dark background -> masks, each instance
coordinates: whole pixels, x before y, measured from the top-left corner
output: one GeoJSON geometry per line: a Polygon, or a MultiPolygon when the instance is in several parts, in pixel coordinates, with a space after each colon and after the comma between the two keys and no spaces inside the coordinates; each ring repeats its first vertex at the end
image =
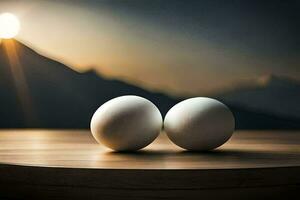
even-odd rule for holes
{"type": "MultiPolygon", "coordinates": [[[[181,94],[169,92],[166,87],[159,90],[152,90],[142,84],[126,80],[121,77],[105,77],[91,69],[87,71],[80,73],[63,64],[64,60],[58,61],[44,56],[34,50],[35,46],[25,45],[16,39],[2,40],[0,46],[0,128],[88,128],[92,114],[100,105],[112,98],[122,95],[134,94],[147,98],[157,105],[163,115],[176,103],[191,96],[207,96],[219,99],[231,109],[236,119],[236,129],[295,129],[300,128],[300,105],[299,58],[300,54],[299,31],[300,19],[299,8],[299,1],[178,1],[162,1],[158,0],[148,1],[127,0],[123,1],[114,0],[112,1],[60,1],[61,6],[69,6],[73,4],[82,9],[96,9],[104,7],[115,13],[124,13],[132,19],[139,21],[137,29],[146,23],[154,24],[157,31],[165,29],[175,32],[182,32],[196,42],[200,37],[225,47],[238,46],[239,50],[254,55],[253,60],[264,58],[276,64],[266,66],[269,73],[256,77],[257,82],[249,80],[237,83],[231,87],[208,94],[207,93],[181,94]]],[[[222,80],[222,72],[226,73],[231,70],[230,74],[234,78],[241,76],[237,71],[243,67],[234,62],[233,68],[220,64],[216,70],[216,81],[222,80]]],[[[206,77],[199,72],[199,79],[195,79],[190,85],[186,84],[182,88],[188,90],[198,84],[203,84],[202,80],[206,77]]],[[[178,68],[170,68],[176,76],[185,70],[189,73],[190,67],[184,66],[177,72],[178,68]]],[[[251,65],[250,69],[255,72],[261,70],[260,66],[251,65]]],[[[140,74],[140,79],[148,78],[148,73],[140,74]]],[[[199,63],[199,69],[203,67],[204,63],[199,63]]]]}

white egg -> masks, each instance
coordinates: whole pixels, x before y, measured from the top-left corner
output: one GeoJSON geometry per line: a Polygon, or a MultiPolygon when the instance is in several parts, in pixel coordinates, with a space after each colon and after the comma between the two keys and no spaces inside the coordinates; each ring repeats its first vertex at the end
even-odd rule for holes
{"type": "Polygon", "coordinates": [[[183,101],[177,104],[167,112],[164,122],[164,130],[172,142],[181,147],[188,150],[199,151],[203,151],[215,149],[223,144],[232,136],[235,126],[235,121],[232,113],[228,107],[222,103],[214,99],[203,97],[195,97],[183,101]]]}
{"type": "Polygon", "coordinates": [[[157,107],[150,101],[142,97],[131,95],[115,98],[105,103],[97,109],[92,118],[91,123],[91,131],[95,139],[100,143],[116,151],[133,151],[143,148],[152,142],[159,134],[161,130],[163,121],[161,114],[157,107]]]}

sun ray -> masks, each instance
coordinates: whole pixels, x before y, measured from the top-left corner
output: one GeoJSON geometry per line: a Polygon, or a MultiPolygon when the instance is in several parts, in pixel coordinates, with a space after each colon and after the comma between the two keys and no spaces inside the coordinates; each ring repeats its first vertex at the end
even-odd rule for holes
{"type": "Polygon", "coordinates": [[[26,121],[26,125],[34,124],[37,118],[34,109],[32,99],[30,95],[29,89],[25,74],[21,63],[20,62],[19,55],[19,51],[15,41],[10,39],[8,40],[2,41],[2,44],[4,48],[10,68],[11,73],[15,86],[16,90],[23,112],[26,121]]]}

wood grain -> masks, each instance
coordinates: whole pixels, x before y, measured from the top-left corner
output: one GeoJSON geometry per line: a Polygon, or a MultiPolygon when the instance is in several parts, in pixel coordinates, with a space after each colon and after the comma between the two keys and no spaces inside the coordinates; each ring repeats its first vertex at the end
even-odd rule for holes
{"type": "Polygon", "coordinates": [[[300,131],[244,131],[236,132],[232,138],[224,145],[215,151],[202,153],[196,153],[184,151],[171,143],[163,133],[155,142],[143,150],[136,153],[115,153],[96,143],[89,132],[84,130],[0,130],[0,197],[13,198],[48,199],[168,199],[206,198],[217,199],[264,199],[268,198],[279,199],[289,197],[296,194],[300,188],[300,131]]]}
{"type": "Polygon", "coordinates": [[[27,165],[51,167],[94,168],[113,169],[219,169],[246,168],[267,167],[300,166],[300,133],[296,132],[266,132],[252,131],[236,132],[228,142],[215,151],[202,153],[187,152],[172,144],[163,133],[153,144],[143,150],[136,153],[117,153],[113,152],[99,144],[94,140],[89,131],[58,131],[36,130],[19,131],[13,130],[7,130],[5,131],[0,131],[0,163],[8,163],[22,165],[27,165]]]}

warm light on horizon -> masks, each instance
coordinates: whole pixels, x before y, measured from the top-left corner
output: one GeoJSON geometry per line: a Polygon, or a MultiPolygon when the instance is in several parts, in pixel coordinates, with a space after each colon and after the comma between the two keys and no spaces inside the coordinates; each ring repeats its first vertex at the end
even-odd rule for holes
{"type": "Polygon", "coordinates": [[[18,18],[14,15],[10,13],[2,13],[4,14],[0,14],[0,39],[9,39],[13,38],[18,35],[20,28],[20,23],[18,18]]]}

